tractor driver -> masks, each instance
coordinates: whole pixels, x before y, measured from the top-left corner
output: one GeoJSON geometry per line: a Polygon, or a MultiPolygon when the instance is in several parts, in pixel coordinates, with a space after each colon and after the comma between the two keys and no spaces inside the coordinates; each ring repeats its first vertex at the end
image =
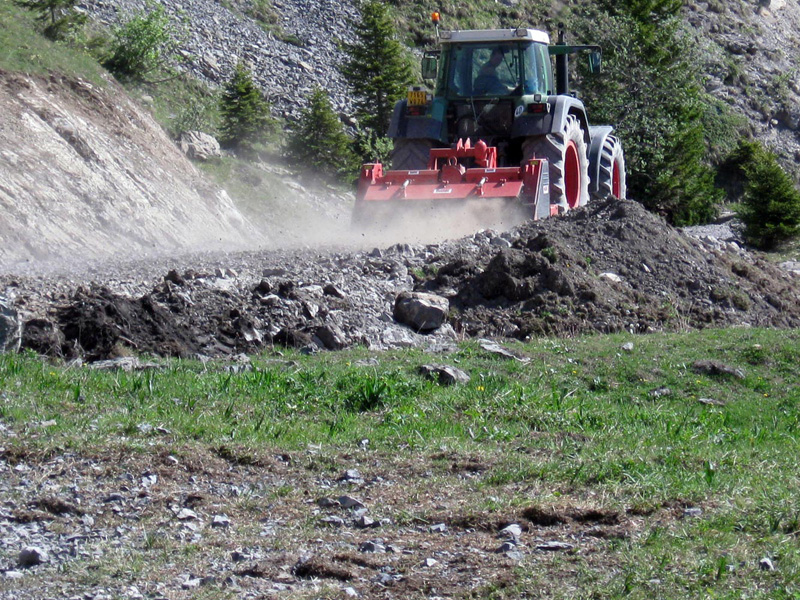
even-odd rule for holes
{"type": "Polygon", "coordinates": [[[474,83],[474,93],[477,95],[502,95],[509,93],[509,88],[502,83],[497,73],[497,68],[503,61],[504,55],[506,50],[501,46],[497,46],[492,51],[489,60],[483,64],[479,71],[474,83]]]}

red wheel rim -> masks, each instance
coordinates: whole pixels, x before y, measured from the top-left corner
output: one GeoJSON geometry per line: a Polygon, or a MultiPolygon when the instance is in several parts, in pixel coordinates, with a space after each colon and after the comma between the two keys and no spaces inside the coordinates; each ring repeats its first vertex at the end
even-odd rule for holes
{"type": "Polygon", "coordinates": [[[569,141],[566,148],[565,157],[564,176],[565,194],[567,203],[570,208],[574,208],[579,205],[580,193],[580,164],[577,145],[574,141],[569,141]]]}
{"type": "Polygon", "coordinates": [[[612,182],[612,194],[617,198],[621,198],[621,172],[620,167],[618,161],[614,161],[613,167],[612,182]]]}

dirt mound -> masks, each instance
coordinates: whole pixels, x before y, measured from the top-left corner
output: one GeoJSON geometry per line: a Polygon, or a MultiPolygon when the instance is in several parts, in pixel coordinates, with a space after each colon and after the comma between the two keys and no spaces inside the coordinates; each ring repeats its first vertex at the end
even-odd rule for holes
{"type": "Polygon", "coordinates": [[[510,247],[474,262],[460,258],[443,265],[422,287],[429,291],[456,290],[450,305],[459,311],[453,320],[468,335],[497,335],[519,337],[617,331],[643,332],[736,325],[795,327],[800,323],[797,278],[734,246],[716,250],[678,231],[634,201],[608,200],[595,202],[562,218],[533,222],[518,229],[510,247]]]}
{"type": "Polygon", "coordinates": [[[97,360],[137,352],[174,356],[218,356],[257,352],[272,345],[334,350],[360,344],[376,349],[416,346],[447,350],[460,335],[512,337],[627,331],[638,333],[719,326],[799,327],[800,321],[800,278],[731,243],[710,244],[687,236],[632,201],[601,200],[565,216],[527,224],[509,233],[483,231],[457,241],[421,246],[400,245],[363,252],[307,251],[216,254],[107,266],[107,271],[91,271],[92,284],[51,275],[34,278],[0,277],[0,286],[24,318],[23,346],[44,354],[97,360]],[[431,334],[418,333],[392,320],[392,309],[398,294],[410,290],[433,292],[450,300],[449,322],[431,334]]]}

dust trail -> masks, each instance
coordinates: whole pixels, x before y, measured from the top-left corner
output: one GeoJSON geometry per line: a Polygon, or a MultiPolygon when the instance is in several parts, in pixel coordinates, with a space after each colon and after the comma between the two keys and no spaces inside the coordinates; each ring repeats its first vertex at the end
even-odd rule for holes
{"type": "Polygon", "coordinates": [[[419,202],[396,203],[371,209],[367,215],[355,216],[351,205],[341,206],[335,214],[325,214],[311,210],[272,226],[274,230],[272,242],[266,245],[274,249],[276,240],[282,247],[336,247],[346,249],[363,249],[377,247],[386,247],[397,243],[426,244],[467,236],[481,230],[489,229],[505,231],[521,224],[530,217],[530,209],[509,201],[480,199],[466,201],[441,203],[419,202]]]}

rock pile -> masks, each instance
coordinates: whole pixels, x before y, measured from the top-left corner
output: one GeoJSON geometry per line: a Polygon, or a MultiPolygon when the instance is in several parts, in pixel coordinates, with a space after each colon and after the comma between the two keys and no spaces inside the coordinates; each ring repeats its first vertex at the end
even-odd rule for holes
{"type": "Polygon", "coordinates": [[[722,246],[690,238],[634,202],[609,199],[592,203],[565,216],[527,224],[502,236],[488,230],[451,242],[421,246],[398,245],[366,252],[256,252],[114,266],[92,274],[95,283],[76,286],[60,277],[0,279],[24,324],[22,346],[48,355],[99,360],[141,352],[175,356],[222,356],[256,352],[276,344],[301,348],[309,352],[363,345],[376,349],[421,346],[444,351],[462,336],[527,338],[531,336],[626,331],[638,333],[719,326],[797,327],[800,323],[800,281],[794,272],[781,269],[731,243],[722,246]]]}

